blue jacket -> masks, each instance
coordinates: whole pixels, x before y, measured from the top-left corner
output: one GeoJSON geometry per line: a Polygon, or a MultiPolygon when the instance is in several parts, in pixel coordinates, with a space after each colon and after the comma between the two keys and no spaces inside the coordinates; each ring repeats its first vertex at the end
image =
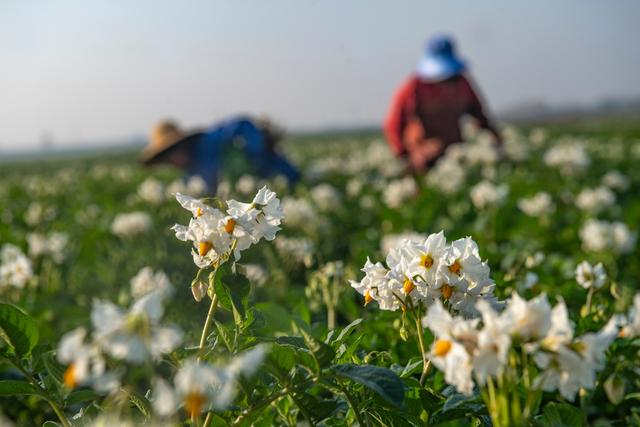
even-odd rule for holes
{"type": "Polygon", "coordinates": [[[267,146],[265,135],[251,120],[243,117],[235,117],[217,124],[193,138],[197,138],[189,144],[191,151],[191,161],[187,171],[190,176],[199,175],[206,181],[211,192],[215,192],[219,172],[224,164],[224,155],[226,150],[232,144],[235,139],[240,138],[244,141],[243,149],[254,169],[254,173],[262,177],[267,177],[279,174],[283,175],[292,183],[296,182],[300,177],[298,170],[283,156],[275,152],[272,148],[267,146]]]}

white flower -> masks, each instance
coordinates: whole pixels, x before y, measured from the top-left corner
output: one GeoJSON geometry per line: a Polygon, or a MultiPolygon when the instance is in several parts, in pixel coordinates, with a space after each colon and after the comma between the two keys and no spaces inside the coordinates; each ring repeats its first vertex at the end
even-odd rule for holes
{"type": "Polygon", "coordinates": [[[523,340],[538,339],[545,336],[551,325],[551,307],[545,294],[543,294],[529,301],[524,300],[515,292],[507,303],[504,315],[510,328],[510,335],[523,340]]]}
{"type": "Polygon", "coordinates": [[[125,312],[119,307],[109,302],[95,300],[91,316],[96,340],[105,352],[118,359],[123,359],[133,363],[142,363],[150,357],[156,359],[163,354],[173,351],[182,342],[182,332],[175,327],[163,327],[159,323],[164,311],[162,305],[163,294],[156,290],[135,301],[129,311],[125,312]]]}
{"type": "Polygon", "coordinates": [[[576,206],[580,209],[592,213],[596,213],[600,212],[606,208],[612,206],[615,202],[615,194],[607,187],[600,186],[594,189],[586,188],[579,193],[576,199],[576,206]]]}
{"type": "Polygon", "coordinates": [[[347,182],[346,187],[346,193],[348,196],[353,198],[358,196],[361,192],[365,184],[364,180],[357,176],[352,178],[347,182]]]}
{"type": "Polygon", "coordinates": [[[538,217],[542,215],[552,213],[555,209],[552,199],[549,193],[545,192],[539,192],[529,198],[523,198],[518,201],[518,208],[527,215],[533,217],[538,217]]]}
{"type": "Polygon", "coordinates": [[[471,188],[470,196],[473,203],[476,208],[481,209],[497,206],[503,203],[507,196],[509,191],[507,184],[496,185],[488,181],[482,181],[471,188]]]}
{"type": "Polygon", "coordinates": [[[291,260],[309,267],[312,265],[315,252],[315,245],[310,239],[302,237],[303,238],[290,238],[285,236],[281,236],[275,242],[275,247],[279,254],[286,260],[291,260]]]}
{"type": "Polygon", "coordinates": [[[576,280],[583,288],[588,289],[590,288],[599,289],[606,283],[607,276],[602,263],[598,263],[595,267],[585,260],[576,267],[576,280]]]}
{"type": "Polygon", "coordinates": [[[400,208],[405,202],[409,200],[417,194],[418,190],[416,183],[413,177],[410,176],[389,182],[383,194],[384,203],[389,207],[395,209],[400,208]]]}
{"type": "Polygon", "coordinates": [[[473,390],[472,371],[473,367],[471,354],[476,350],[478,340],[477,325],[479,320],[465,320],[458,317],[454,318],[446,311],[438,299],[429,309],[423,320],[423,324],[430,329],[436,338],[433,344],[429,355],[430,359],[437,368],[444,372],[446,382],[455,386],[458,392],[469,395],[473,390]]]}
{"type": "Polygon", "coordinates": [[[54,262],[59,264],[64,260],[65,256],[64,250],[68,242],[68,234],[57,232],[53,232],[47,236],[35,233],[31,233],[27,235],[27,240],[29,247],[29,255],[34,258],[37,258],[41,256],[49,255],[54,262]]]}
{"type": "Polygon", "coordinates": [[[30,203],[28,207],[24,216],[24,219],[27,224],[31,226],[36,226],[45,221],[50,220],[54,218],[56,214],[55,208],[51,206],[47,207],[44,206],[40,203],[35,201],[30,203]]]}
{"type": "Polygon", "coordinates": [[[380,248],[383,253],[388,253],[394,249],[406,243],[411,243],[418,244],[428,238],[427,234],[418,233],[414,231],[405,231],[405,232],[394,234],[388,234],[383,237],[380,244],[380,248]]]}
{"type": "Polygon", "coordinates": [[[167,275],[159,269],[155,274],[151,267],[148,266],[141,269],[130,281],[131,289],[131,294],[134,298],[138,298],[153,291],[158,291],[162,293],[164,297],[170,297],[174,290],[172,284],[171,284],[167,275]]]}
{"type": "Polygon", "coordinates": [[[362,270],[365,274],[364,278],[359,282],[350,280],[350,285],[359,293],[364,296],[366,305],[375,300],[379,305],[379,309],[395,311],[400,308],[401,304],[397,297],[403,295],[403,291],[402,284],[397,281],[390,281],[387,276],[389,270],[380,263],[372,263],[368,258],[362,270]]]}
{"type": "Polygon", "coordinates": [[[32,280],[33,274],[31,261],[25,256],[17,246],[10,244],[4,244],[0,252],[0,286],[12,286],[18,288],[23,288],[32,280]]]}
{"type": "Polygon", "coordinates": [[[254,193],[258,187],[258,182],[254,176],[246,174],[242,174],[236,182],[235,188],[238,193],[244,196],[254,193]]]}
{"type": "Polygon", "coordinates": [[[120,237],[131,237],[148,232],[152,227],[152,220],[149,214],[142,212],[134,212],[128,213],[118,214],[114,219],[111,225],[111,229],[112,233],[120,237]]]}
{"type": "Polygon", "coordinates": [[[621,331],[621,335],[622,337],[631,339],[635,337],[640,336],[640,293],[635,293],[633,300],[633,304],[629,311],[625,324],[621,331]]]}
{"type": "Polygon", "coordinates": [[[565,173],[569,173],[586,168],[590,163],[590,159],[583,145],[577,142],[571,142],[567,143],[562,143],[551,148],[544,154],[544,162],[549,166],[558,168],[565,173]]]}
{"type": "Polygon", "coordinates": [[[462,291],[467,291],[469,287],[484,286],[489,278],[489,268],[487,264],[480,259],[478,246],[469,236],[452,242],[438,267],[435,286],[439,288],[444,285],[455,287],[462,291]]]}
{"type": "Polygon", "coordinates": [[[452,156],[456,147],[463,144],[451,144],[447,150],[446,155],[437,162],[434,168],[429,171],[427,177],[427,183],[441,192],[445,194],[453,194],[458,192],[464,185],[466,177],[464,167],[455,159],[452,156]]]}
{"type": "Polygon", "coordinates": [[[241,203],[231,199],[228,203],[228,214],[248,232],[256,241],[263,238],[269,241],[274,240],[276,234],[280,229],[279,225],[284,217],[284,214],[276,194],[264,186],[257,192],[251,204],[241,203]]]}
{"type": "Polygon", "coordinates": [[[164,200],[164,189],[162,184],[156,179],[151,177],[146,179],[139,185],[137,193],[142,200],[153,205],[160,205],[164,200]]]}
{"type": "Polygon", "coordinates": [[[606,173],[602,178],[602,183],[608,187],[612,189],[623,191],[629,188],[630,184],[629,178],[617,170],[613,170],[606,173]]]}
{"type": "Polygon", "coordinates": [[[318,224],[322,225],[322,221],[314,207],[308,199],[298,199],[290,197],[285,197],[282,202],[282,209],[286,218],[285,222],[287,226],[291,227],[308,228],[312,227],[313,229],[318,228],[318,224]]]}
{"type": "Polygon", "coordinates": [[[409,241],[404,245],[404,250],[410,259],[409,268],[410,277],[418,275],[430,286],[436,286],[436,276],[441,260],[447,253],[447,248],[446,239],[442,230],[439,233],[431,234],[419,244],[413,241],[409,241]]]}
{"type": "MultiPolygon", "coordinates": [[[[177,238],[182,241],[191,241],[193,244],[192,254],[194,262],[199,268],[206,268],[224,261],[225,257],[230,253],[232,244],[231,234],[226,231],[226,224],[230,223],[223,213],[216,209],[208,206],[204,209],[194,203],[201,203],[194,200],[193,204],[189,203],[190,208],[183,205],[186,208],[195,212],[196,217],[191,219],[188,226],[176,224],[171,228],[175,233],[177,238]]],[[[176,197],[187,197],[178,194],[176,197]]]]}
{"type": "Polygon", "coordinates": [[[227,204],[226,214],[220,210],[206,204],[202,201],[180,194],[175,195],[178,202],[194,216],[188,226],[176,224],[172,228],[179,240],[193,242],[194,248],[192,252],[195,264],[202,269],[225,261],[230,254],[232,249],[236,260],[240,259],[241,252],[262,239],[273,240],[277,232],[283,216],[279,200],[275,193],[263,187],[258,192],[251,203],[242,203],[231,199],[227,204]]]}
{"type": "Polygon", "coordinates": [[[329,184],[323,183],[325,184],[320,184],[314,187],[310,190],[310,195],[312,199],[321,211],[328,211],[337,209],[341,204],[342,197],[340,193],[336,188],[329,184]]]}
{"type": "Polygon", "coordinates": [[[174,389],[163,380],[156,381],[153,405],[157,414],[161,416],[167,416],[176,412],[179,406],[183,405],[185,410],[191,417],[211,408],[222,410],[228,407],[232,402],[236,393],[238,377],[243,376],[247,377],[254,374],[260,366],[266,353],[266,346],[260,345],[230,360],[227,366],[214,366],[204,363],[200,363],[192,359],[186,361],[184,365],[179,369],[174,379],[174,389]]]}
{"type": "Polygon", "coordinates": [[[607,251],[611,251],[617,254],[625,254],[630,252],[634,249],[637,237],[636,233],[630,231],[626,224],[619,222],[611,222],[589,219],[582,227],[579,233],[584,249],[596,252],[607,251]]]}
{"type": "Polygon", "coordinates": [[[90,385],[99,392],[109,392],[115,389],[119,386],[119,381],[116,373],[107,373],[105,361],[98,347],[93,344],[85,344],[85,338],[88,332],[83,328],[78,328],[63,335],[58,346],[57,354],[57,358],[60,363],[68,366],[63,376],[63,382],[67,388],[73,389],[81,385],[90,385]]]}
{"type": "Polygon", "coordinates": [[[480,299],[477,303],[477,309],[482,315],[483,327],[478,336],[478,346],[473,358],[474,372],[480,385],[483,385],[488,377],[494,377],[500,373],[507,362],[507,359],[511,344],[511,338],[508,324],[505,320],[505,316],[499,316],[494,310],[489,302],[480,299]]]}
{"type": "Polygon", "coordinates": [[[269,277],[269,273],[262,265],[256,264],[244,264],[244,273],[251,283],[258,287],[262,287],[267,281],[269,277]]]}

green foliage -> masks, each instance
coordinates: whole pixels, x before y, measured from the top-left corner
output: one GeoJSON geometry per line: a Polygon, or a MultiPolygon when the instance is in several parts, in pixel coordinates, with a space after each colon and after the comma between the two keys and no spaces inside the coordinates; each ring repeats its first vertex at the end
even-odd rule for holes
{"type": "Polygon", "coordinates": [[[5,341],[8,346],[8,352],[13,353],[20,357],[24,357],[29,355],[38,342],[39,337],[38,326],[34,319],[17,307],[13,305],[5,303],[0,303],[0,336],[5,341]]]}

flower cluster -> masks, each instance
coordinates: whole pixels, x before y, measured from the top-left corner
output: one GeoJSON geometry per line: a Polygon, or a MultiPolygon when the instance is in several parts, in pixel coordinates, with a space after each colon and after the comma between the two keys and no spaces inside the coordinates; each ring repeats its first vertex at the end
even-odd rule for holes
{"type": "Polygon", "coordinates": [[[225,209],[219,209],[205,203],[204,201],[180,194],[175,195],[178,202],[193,215],[188,226],[177,224],[171,227],[179,240],[192,242],[194,248],[192,252],[194,263],[200,268],[205,268],[218,266],[223,263],[232,252],[236,260],[240,259],[241,252],[263,239],[270,241],[274,239],[276,234],[280,229],[280,225],[283,215],[279,200],[276,194],[265,187],[261,188],[250,203],[243,203],[233,200],[229,200],[225,209]]]}
{"type": "Polygon", "coordinates": [[[171,284],[167,275],[161,270],[156,271],[155,273],[151,267],[148,266],[141,269],[130,281],[131,289],[131,294],[135,299],[154,291],[158,291],[168,297],[172,295],[174,291],[173,285],[171,284]]]}
{"type": "Polygon", "coordinates": [[[48,235],[44,235],[36,233],[31,233],[27,235],[27,240],[29,248],[29,255],[33,258],[37,258],[43,256],[49,256],[55,263],[59,264],[65,259],[65,249],[69,239],[67,234],[58,232],[53,232],[48,235]]]}
{"type": "Polygon", "coordinates": [[[127,213],[118,214],[114,219],[111,225],[111,229],[112,233],[122,238],[130,237],[146,233],[151,230],[153,223],[150,215],[145,212],[133,212],[127,213]]]}
{"type": "Polygon", "coordinates": [[[508,195],[509,189],[506,184],[497,185],[485,180],[472,187],[470,193],[471,200],[476,208],[481,209],[496,206],[502,204],[508,195]]]}
{"type": "Polygon", "coordinates": [[[544,161],[548,166],[558,168],[565,173],[571,173],[575,171],[583,169],[589,166],[591,160],[584,147],[581,143],[575,142],[568,142],[564,143],[561,143],[552,147],[544,154],[544,161]]]}
{"type": "Polygon", "coordinates": [[[595,385],[595,373],[603,367],[605,351],[618,335],[620,319],[615,316],[598,332],[576,337],[568,317],[566,306],[562,300],[552,309],[545,294],[526,302],[515,293],[500,314],[485,301],[478,301],[477,307],[482,319],[466,320],[452,316],[438,300],[430,309],[422,321],[436,337],[429,354],[434,365],[444,372],[446,382],[454,385],[460,393],[471,394],[475,382],[482,387],[489,378],[501,375],[508,369],[509,354],[519,349],[532,358],[539,371],[532,384],[533,388],[548,391],[558,390],[564,398],[572,401],[580,388],[592,389],[595,385]]]}
{"type": "Polygon", "coordinates": [[[93,328],[92,341],[86,342],[87,331],[81,327],[65,334],[59,343],[58,352],[58,360],[68,366],[64,376],[64,383],[70,390],[79,385],[89,385],[98,391],[107,392],[117,387],[119,383],[117,371],[107,372],[106,367],[105,356],[139,365],[148,360],[156,360],[162,355],[173,351],[182,341],[183,332],[174,326],[165,326],[160,323],[164,313],[163,305],[165,294],[160,291],[153,291],[136,300],[128,311],[108,301],[95,300],[91,314],[93,328]]]}
{"type": "Polygon", "coordinates": [[[0,251],[0,287],[11,286],[18,288],[24,288],[29,282],[33,276],[33,271],[31,261],[22,252],[17,246],[10,244],[5,244],[0,251]]]}
{"type": "Polygon", "coordinates": [[[384,191],[383,198],[384,203],[389,207],[395,209],[399,208],[418,193],[418,188],[414,179],[415,178],[409,176],[409,177],[402,178],[395,180],[389,182],[384,191]]]}
{"type": "Polygon", "coordinates": [[[630,252],[634,249],[636,242],[637,234],[630,231],[626,224],[619,222],[611,222],[589,219],[582,227],[579,232],[583,247],[585,250],[597,252],[607,251],[611,251],[616,254],[625,254],[630,252]]]}
{"type": "Polygon", "coordinates": [[[546,192],[538,192],[532,197],[520,199],[518,202],[518,208],[527,215],[533,217],[539,217],[543,215],[552,213],[555,209],[551,195],[546,192]]]}
{"type": "Polygon", "coordinates": [[[487,263],[481,260],[477,244],[469,237],[459,239],[447,244],[443,231],[429,235],[422,241],[405,240],[402,245],[397,246],[390,251],[386,258],[386,266],[379,262],[373,264],[368,258],[363,270],[365,276],[360,282],[350,281],[352,287],[365,297],[365,305],[373,301],[377,302],[382,310],[394,310],[423,303],[426,307],[438,300],[444,301],[454,310],[468,316],[476,315],[475,302],[480,299],[494,300],[493,292],[495,285],[490,276],[490,269],[487,263]]]}
{"type": "Polygon", "coordinates": [[[587,188],[582,190],[578,195],[575,201],[577,207],[584,211],[592,213],[597,213],[611,206],[615,203],[615,195],[608,187],[600,186],[596,188],[587,188]]]}

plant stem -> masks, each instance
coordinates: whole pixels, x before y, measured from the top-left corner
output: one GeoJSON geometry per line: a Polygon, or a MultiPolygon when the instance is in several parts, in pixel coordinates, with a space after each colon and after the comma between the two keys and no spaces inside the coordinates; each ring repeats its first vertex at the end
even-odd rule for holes
{"type": "Polygon", "coordinates": [[[30,372],[29,372],[20,365],[20,362],[12,359],[8,359],[11,363],[11,364],[19,370],[31,384],[39,389],[42,394],[41,397],[47,401],[51,407],[61,423],[65,427],[71,427],[70,423],[62,410],[55,401],[51,398],[49,396],[46,389],[41,386],[36,380],[30,372]]]}
{"type": "Polygon", "coordinates": [[[591,312],[592,298],[595,288],[594,287],[590,287],[588,292],[585,310],[585,314],[587,317],[590,313],[591,312]]]}
{"type": "Polygon", "coordinates": [[[218,296],[214,292],[209,309],[203,328],[200,340],[198,352],[198,361],[201,361],[202,357],[202,353],[205,346],[207,337],[209,333],[210,328],[218,303],[218,296]]]}
{"type": "Polygon", "coordinates": [[[490,376],[487,379],[487,385],[489,401],[488,403],[490,415],[492,421],[495,426],[500,426],[500,419],[498,411],[493,380],[490,376]]]}
{"type": "Polygon", "coordinates": [[[430,367],[430,361],[427,357],[426,347],[424,341],[424,332],[419,314],[414,311],[415,316],[416,320],[416,325],[419,345],[423,362],[423,367],[420,379],[420,385],[423,387],[430,367]]]}
{"type": "Polygon", "coordinates": [[[358,422],[361,427],[368,426],[364,422],[359,411],[359,408],[357,404],[346,388],[342,384],[338,383],[341,390],[344,394],[347,400],[353,411],[358,422]]]}
{"type": "Polygon", "coordinates": [[[336,313],[335,309],[332,305],[328,305],[327,308],[327,326],[329,331],[335,329],[336,325],[336,313]]]}

